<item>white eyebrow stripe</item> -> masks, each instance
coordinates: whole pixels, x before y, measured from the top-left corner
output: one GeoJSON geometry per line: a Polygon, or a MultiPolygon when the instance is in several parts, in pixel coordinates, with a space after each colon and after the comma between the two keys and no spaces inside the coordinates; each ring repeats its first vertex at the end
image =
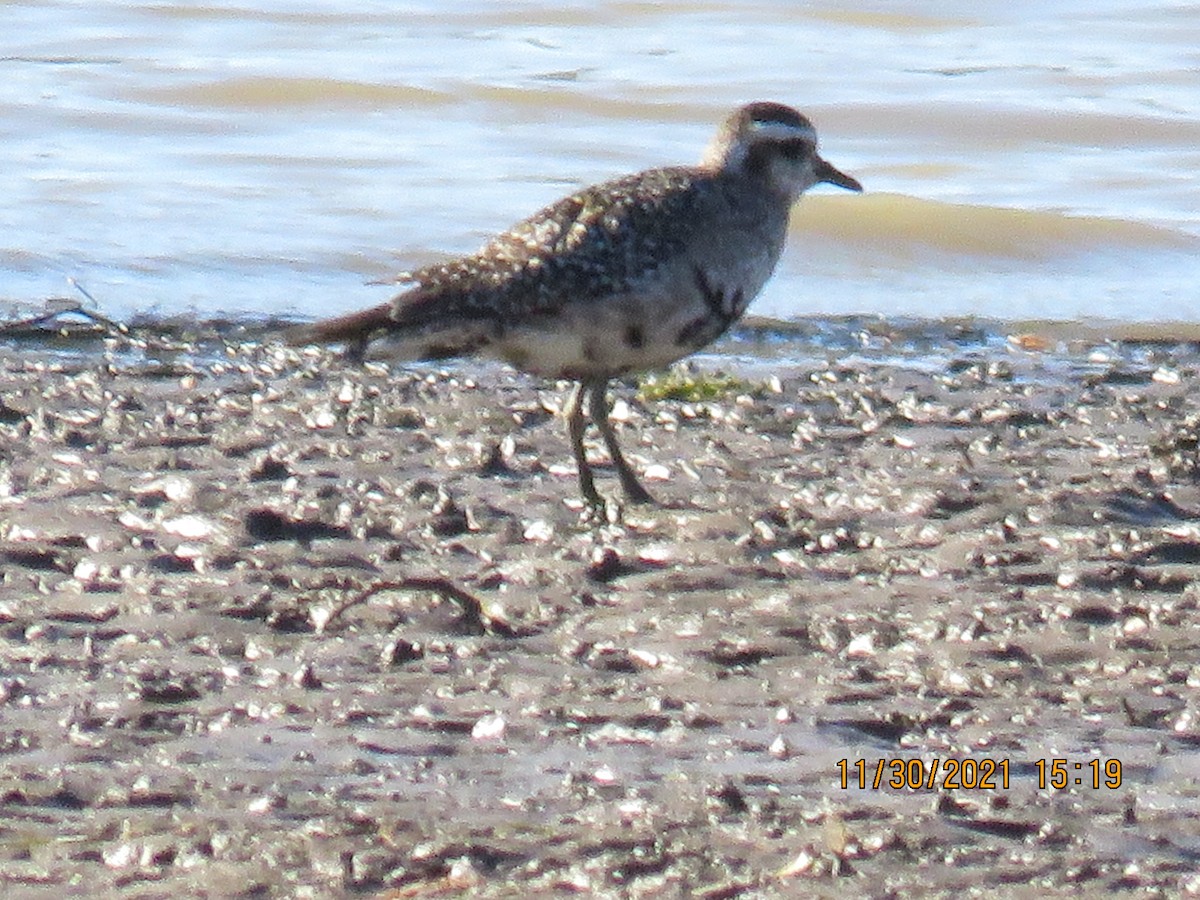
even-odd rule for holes
{"type": "Polygon", "coordinates": [[[810,127],[795,125],[777,121],[764,122],[754,121],[751,124],[751,133],[756,137],[760,136],[771,140],[782,141],[804,139],[816,145],[816,131],[810,127]]]}

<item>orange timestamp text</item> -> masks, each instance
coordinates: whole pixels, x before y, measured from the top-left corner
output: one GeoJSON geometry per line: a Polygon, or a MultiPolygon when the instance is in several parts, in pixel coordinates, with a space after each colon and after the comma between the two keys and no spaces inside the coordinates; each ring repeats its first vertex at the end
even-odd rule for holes
{"type": "Polygon", "coordinates": [[[919,790],[995,790],[1009,788],[1010,770],[1009,760],[986,757],[942,758],[923,759],[922,758],[878,758],[872,762],[862,759],[855,760],[843,759],[837,762],[841,789],[857,788],[879,790],[885,788],[919,790]]]}
{"type": "MultiPolygon", "coordinates": [[[[1008,790],[1014,765],[1008,758],[968,757],[957,758],[916,758],[842,759],[837,762],[839,787],[844,790],[853,788],[879,790],[884,788],[916,790],[1008,790]]],[[[1122,762],[1118,759],[1091,758],[1081,761],[1053,758],[1036,760],[1017,766],[1022,772],[1035,774],[1039,790],[1063,790],[1073,787],[1116,790],[1122,785],[1122,762]]]]}

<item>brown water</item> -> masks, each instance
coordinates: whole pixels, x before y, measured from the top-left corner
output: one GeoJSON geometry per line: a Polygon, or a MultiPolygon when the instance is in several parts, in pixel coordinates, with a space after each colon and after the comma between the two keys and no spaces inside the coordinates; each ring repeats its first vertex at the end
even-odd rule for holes
{"type": "Polygon", "coordinates": [[[0,46],[0,300],[34,304],[83,284],[108,315],[314,315],[360,307],[388,293],[363,281],[478,246],[485,237],[579,184],[634,169],[695,159],[725,111],[751,98],[793,102],[816,120],[827,157],[865,182],[862,197],[821,189],[797,208],[789,254],[752,311],[781,318],[850,313],[1087,321],[1200,321],[1200,7],[1183,3],[1041,3],[1036,14],[1002,3],[791,4],[786,2],[454,4],[233,3],[49,2],[4,2],[0,46]]]}

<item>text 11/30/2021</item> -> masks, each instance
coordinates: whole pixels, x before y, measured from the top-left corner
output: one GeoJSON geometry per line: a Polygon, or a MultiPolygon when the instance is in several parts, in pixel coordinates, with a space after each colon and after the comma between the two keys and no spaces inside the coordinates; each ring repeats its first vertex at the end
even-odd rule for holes
{"type": "Polygon", "coordinates": [[[1063,790],[1072,787],[1116,790],[1122,784],[1122,762],[1118,759],[1091,758],[1083,761],[1074,761],[1064,758],[1041,759],[1015,764],[1010,759],[985,757],[945,758],[883,758],[872,761],[844,759],[837,761],[840,787],[879,790],[885,788],[919,790],[1007,790],[1010,786],[1010,776],[1013,769],[1036,775],[1039,790],[1063,790]]]}

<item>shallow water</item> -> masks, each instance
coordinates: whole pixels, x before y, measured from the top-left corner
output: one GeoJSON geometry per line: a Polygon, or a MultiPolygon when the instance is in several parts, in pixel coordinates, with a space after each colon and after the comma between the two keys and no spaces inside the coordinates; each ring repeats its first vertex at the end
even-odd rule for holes
{"type": "Polygon", "coordinates": [[[134,2],[4,3],[5,37],[0,46],[0,165],[8,174],[0,216],[0,301],[33,305],[83,284],[107,315],[309,316],[361,307],[389,293],[364,281],[478,246],[490,234],[580,184],[638,168],[694,160],[725,111],[749,98],[793,102],[816,120],[827,158],[864,181],[862,197],[822,187],[797,208],[789,253],[752,311],[781,319],[849,313],[1124,322],[1200,321],[1200,90],[1200,8],[1193,4],[1055,2],[1032,17],[1006,3],[796,4],[777,1],[703,3],[458,4],[448,13],[440,4],[230,3],[186,7],[134,2]]]}

